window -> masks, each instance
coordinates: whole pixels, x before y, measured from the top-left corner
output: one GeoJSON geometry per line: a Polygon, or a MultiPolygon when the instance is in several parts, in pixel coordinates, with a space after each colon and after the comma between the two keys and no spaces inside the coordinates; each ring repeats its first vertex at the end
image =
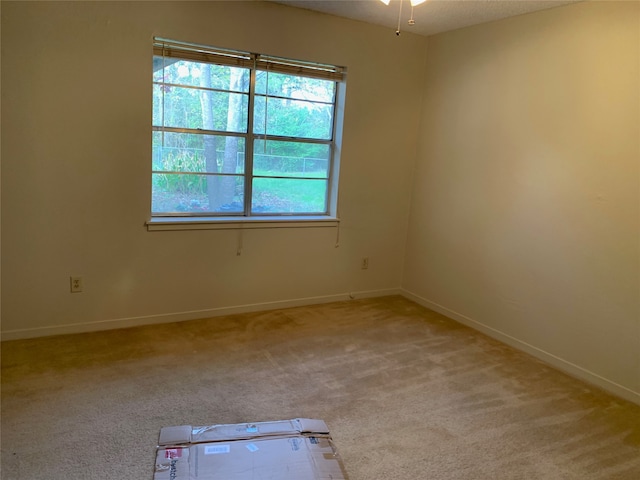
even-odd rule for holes
{"type": "Polygon", "coordinates": [[[152,217],[203,217],[219,219],[245,217],[326,216],[335,215],[337,192],[337,102],[343,90],[344,68],[156,39],[154,43],[153,71],[152,174],[152,217]]]}

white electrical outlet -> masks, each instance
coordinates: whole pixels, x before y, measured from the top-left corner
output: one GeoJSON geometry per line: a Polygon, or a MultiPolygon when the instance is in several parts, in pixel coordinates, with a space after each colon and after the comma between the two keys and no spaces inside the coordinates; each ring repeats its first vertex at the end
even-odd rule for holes
{"type": "Polygon", "coordinates": [[[361,269],[368,269],[369,267],[369,258],[367,257],[363,257],[361,263],[361,269]]]}
{"type": "Polygon", "coordinates": [[[71,276],[70,279],[70,289],[71,293],[79,293],[83,291],[83,277],[79,276],[71,276]]]}

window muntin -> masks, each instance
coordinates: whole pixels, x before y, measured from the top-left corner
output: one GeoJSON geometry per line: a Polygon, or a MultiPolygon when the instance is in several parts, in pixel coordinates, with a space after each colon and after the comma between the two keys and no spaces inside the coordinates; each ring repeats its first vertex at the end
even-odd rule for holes
{"type": "Polygon", "coordinates": [[[192,46],[178,43],[166,44],[157,41],[154,55],[153,94],[152,216],[193,216],[330,215],[331,191],[335,147],[334,140],[337,82],[343,73],[339,68],[298,62],[235,52],[220,56],[220,50],[191,50],[192,46]]]}

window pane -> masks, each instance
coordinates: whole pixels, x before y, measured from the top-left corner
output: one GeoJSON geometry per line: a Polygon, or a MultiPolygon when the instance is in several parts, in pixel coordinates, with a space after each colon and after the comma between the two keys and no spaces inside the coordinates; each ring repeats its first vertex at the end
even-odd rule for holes
{"type": "Polygon", "coordinates": [[[254,112],[254,134],[265,134],[265,119],[267,125],[266,134],[271,135],[308,138],[327,140],[331,139],[332,133],[333,105],[305,101],[281,99],[261,96],[256,96],[254,112]]]}
{"type": "Polygon", "coordinates": [[[321,180],[266,178],[253,178],[252,213],[313,213],[324,214],[326,210],[326,201],[328,184],[327,180],[321,180]]]}
{"type": "MultiPolygon", "coordinates": [[[[152,214],[160,215],[213,216],[236,215],[282,215],[327,214],[330,207],[329,192],[337,174],[332,166],[334,146],[333,131],[338,85],[337,81],[301,76],[305,72],[290,70],[293,74],[255,70],[247,64],[243,67],[210,64],[195,56],[193,60],[153,55],[152,168],[152,214]],[[251,171],[245,170],[246,154],[252,159],[251,171]]],[[[201,47],[183,44],[184,55],[191,56],[188,51],[197,52],[201,47]]],[[[257,68],[263,68],[265,62],[258,62],[257,68]]],[[[216,54],[225,55],[224,51],[216,49],[216,54]]]]}
{"type": "Polygon", "coordinates": [[[154,84],[153,87],[153,105],[152,126],[161,126],[163,117],[163,103],[162,86],[154,84]]]}
{"type": "Polygon", "coordinates": [[[227,131],[243,133],[247,130],[248,95],[244,94],[230,93],[162,85],[154,85],[154,104],[153,120],[155,126],[166,126],[171,127],[227,131]]]}
{"type": "Polygon", "coordinates": [[[328,178],[329,170],[330,146],[325,144],[316,144],[297,142],[255,140],[254,145],[253,170],[255,176],[272,176],[328,178]]]}
{"type": "Polygon", "coordinates": [[[168,57],[154,56],[153,62],[154,68],[153,82],[159,82],[227,90],[245,93],[249,91],[249,69],[243,68],[210,64],[172,58],[168,57]]]}
{"type": "Polygon", "coordinates": [[[242,176],[236,175],[223,176],[219,175],[154,173],[152,177],[153,186],[152,205],[152,213],[191,213],[196,214],[219,213],[243,213],[243,201],[244,180],[242,176]]]}
{"type": "Polygon", "coordinates": [[[335,91],[335,81],[316,79],[286,74],[262,71],[256,72],[256,93],[263,95],[267,92],[268,85],[268,95],[275,96],[333,103],[335,91]]]}
{"type": "Polygon", "coordinates": [[[153,137],[153,171],[227,173],[243,173],[245,157],[245,138],[217,135],[207,135],[189,134],[155,131],[153,137]]]}

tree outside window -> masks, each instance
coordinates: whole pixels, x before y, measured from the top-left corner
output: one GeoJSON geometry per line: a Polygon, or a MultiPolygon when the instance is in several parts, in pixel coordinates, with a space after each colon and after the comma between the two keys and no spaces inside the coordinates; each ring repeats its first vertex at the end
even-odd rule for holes
{"type": "Polygon", "coordinates": [[[265,60],[256,55],[216,50],[207,51],[183,44],[157,43],[154,51],[153,104],[152,216],[205,216],[328,215],[332,175],[337,175],[333,164],[335,147],[334,137],[338,78],[337,67],[318,66],[269,57],[265,60]]]}

